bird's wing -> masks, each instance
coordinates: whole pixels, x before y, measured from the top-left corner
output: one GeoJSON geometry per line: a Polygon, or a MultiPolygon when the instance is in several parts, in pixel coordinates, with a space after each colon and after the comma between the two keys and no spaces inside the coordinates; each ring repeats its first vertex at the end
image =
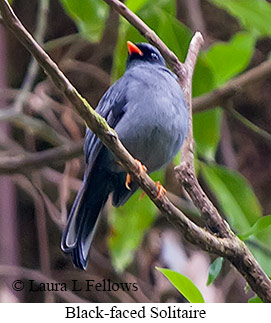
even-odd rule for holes
{"type": "MultiPolygon", "coordinates": [[[[124,76],[109,88],[101,99],[95,111],[100,114],[106,120],[110,127],[115,128],[118,123],[124,114],[126,110],[127,96],[127,82],[125,76],[124,76]]],[[[102,144],[100,140],[91,130],[87,128],[86,133],[85,139],[84,150],[88,172],[92,167],[93,163],[96,159],[96,158],[102,147],[102,144]]]]}
{"type": "MultiPolygon", "coordinates": [[[[90,188],[88,179],[91,177],[93,166],[95,167],[95,162],[99,155],[103,153],[102,149],[103,145],[99,138],[89,129],[87,129],[86,133],[84,149],[86,161],[87,164],[84,176],[83,185],[78,193],[70,213],[67,225],[62,237],[62,249],[67,252],[71,252],[71,250],[75,248],[78,241],[78,237],[82,235],[82,229],[86,218],[85,211],[82,207],[84,204],[84,196],[90,188]]],[[[109,88],[100,101],[96,109],[99,114],[105,118],[109,125],[113,128],[115,127],[125,112],[126,104],[126,84],[125,79],[121,79],[109,88]]],[[[102,186],[104,193],[107,191],[107,187],[102,186]]],[[[96,213],[94,224],[98,216],[96,213]]],[[[95,194],[97,193],[97,189],[95,186],[95,194]]],[[[87,229],[91,232],[91,226],[87,229]]],[[[101,200],[100,205],[105,201],[101,200]]],[[[98,177],[93,179],[98,180],[98,177]]],[[[101,180],[101,184],[103,184],[101,180]]]]}

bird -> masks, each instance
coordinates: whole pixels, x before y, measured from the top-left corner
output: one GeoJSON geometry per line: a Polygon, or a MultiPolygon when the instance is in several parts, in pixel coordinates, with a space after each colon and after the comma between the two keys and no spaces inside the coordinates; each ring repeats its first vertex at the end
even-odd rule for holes
{"type": "MultiPolygon", "coordinates": [[[[167,68],[164,58],[157,48],[147,43],[134,43],[127,41],[128,53],[125,72],[105,93],[97,105],[96,110],[116,132],[122,143],[132,156],[137,160],[139,171],[146,171],[150,173],[161,168],[170,162],[180,149],[187,135],[188,129],[188,111],[183,92],[178,82],[177,76],[167,68]]],[[[112,195],[112,204],[116,207],[123,205],[138,188],[138,184],[131,179],[111,152],[91,130],[87,127],[84,141],[85,170],[82,185],[75,199],[69,215],[65,229],[62,234],[61,247],[64,252],[71,254],[74,265],[80,269],[87,270],[89,252],[98,222],[99,215],[110,195],[112,195]]]]}

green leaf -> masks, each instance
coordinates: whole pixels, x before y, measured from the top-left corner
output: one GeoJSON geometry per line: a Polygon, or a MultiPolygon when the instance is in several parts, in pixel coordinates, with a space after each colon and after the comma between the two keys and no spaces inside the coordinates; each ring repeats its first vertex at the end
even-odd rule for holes
{"type": "Polygon", "coordinates": [[[179,59],[182,61],[185,59],[189,45],[190,41],[192,37],[191,31],[183,24],[179,22],[176,18],[165,11],[161,9],[156,9],[153,14],[157,17],[158,24],[156,28],[157,33],[164,41],[169,48],[172,49],[179,59]]]}
{"type": "Polygon", "coordinates": [[[61,0],[62,5],[69,16],[73,19],[82,35],[90,41],[93,42],[99,41],[101,37],[103,31],[108,10],[108,5],[102,1],[88,0],[61,0]]]}
{"type": "Polygon", "coordinates": [[[208,166],[201,162],[201,174],[215,196],[231,225],[237,232],[241,234],[248,231],[255,222],[260,218],[262,213],[260,204],[252,189],[245,178],[240,174],[234,171],[229,170],[221,166],[214,165],[208,166]]]}
{"type": "Polygon", "coordinates": [[[209,269],[209,271],[207,283],[206,285],[208,286],[214,282],[214,281],[218,276],[222,268],[223,263],[224,259],[223,257],[217,257],[210,266],[209,269]]]}
{"type": "Polygon", "coordinates": [[[250,61],[253,53],[255,41],[255,37],[248,33],[244,32],[240,32],[233,36],[233,38],[228,42],[218,42],[211,46],[205,54],[204,57],[205,61],[212,69],[215,81],[217,87],[223,85],[225,82],[245,69],[250,61]]]}
{"type": "Polygon", "coordinates": [[[192,87],[193,85],[192,93],[193,91],[193,97],[199,96],[205,93],[210,91],[215,88],[215,82],[213,72],[211,68],[208,64],[202,53],[200,53],[196,64],[193,76],[193,82],[192,87]]]}
{"type": "Polygon", "coordinates": [[[263,301],[258,297],[260,296],[255,295],[255,296],[249,299],[248,302],[249,303],[263,303],[263,301]]]}
{"type": "Polygon", "coordinates": [[[228,1],[222,0],[209,0],[217,6],[226,10],[232,15],[237,18],[241,25],[243,25],[246,29],[250,31],[255,32],[262,36],[271,36],[270,20],[271,22],[271,4],[264,0],[226,0],[228,1]]]}
{"type": "Polygon", "coordinates": [[[195,146],[199,154],[208,160],[214,160],[215,155],[216,151],[220,138],[220,129],[222,117],[222,110],[219,108],[214,109],[199,113],[193,116],[193,130],[195,141],[195,146]]]}
{"type": "Polygon", "coordinates": [[[190,279],[183,275],[169,269],[162,268],[156,267],[156,269],[162,273],[171,283],[190,303],[203,303],[205,302],[203,297],[200,291],[199,290],[190,279]]]}
{"type": "Polygon", "coordinates": [[[271,256],[271,226],[267,226],[266,228],[259,232],[254,232],[254,234],[249,237],[245,242],[256,259],[265,272],[268,276],[271,276],[271,260],[270,262],[271,256]]]}
{"type": "MultiPolygon", "coordinates": [[[[253,255],[261,267],[268,276],[271,276],[271,265],[270,258],[271,260],[271,255],[270,242],[268,245],[266,242],[262,242],[260,238],[255,239],[253,235],[253,239],[252,237],[245,241],[250,250],[253,255]]],[[[271,230],[267,230],[269,234],[269,237],[271,234],[271,230]]]]}
{"type": "Polygon", "coordinates": [[[116,271],[121,272],[130,264],[133,259],[134,253],[141,242],[145,232],[150,226],[155,219],[156,211],[156,207],[147,196],[140,200],[141,191],[137,191],[125,204],[124,206],[117,208],[113,208],[110,214],[109,220],[111,228],[111,234],[109,237],[109,248],[113,265],[116,271]]]}
{"type": "Polygon", "coordinates": [[[239,235],[239,238],[242,240],[246,240],[252,235],[256,235],[260,233],[269,227],[271,227],[271,215],[266,215],[268,216],[264,216],[258,219],[249,231],[243,234],[239,235]]]}
{"type": "Polygon", "coordinates": [[[142,6],[146,4],[145,3],[149,1],[150,0],[136,0],[138,1],[130,0],[126,0],[126,2],[125,3],[128,8],[135,13],[136,12],[140,9],[141,9],[142,6]]]}
{"type": "MultiPolygon", "coordinates": [[[[221,123],[222,115],[221,109],[218,108],[207,111],[195,114],[193,117],[193,129],[195,144],[196,151],[203,157],[208,160],[214,160],[214,158],[220,138],[220,127],[221,123]]],[[[198,58],[197,62],[193,77],[193,96],[198,96],[210,91],[215,87],[214,75],[211,69],[208,65],[202,54],[198,58]]]]}

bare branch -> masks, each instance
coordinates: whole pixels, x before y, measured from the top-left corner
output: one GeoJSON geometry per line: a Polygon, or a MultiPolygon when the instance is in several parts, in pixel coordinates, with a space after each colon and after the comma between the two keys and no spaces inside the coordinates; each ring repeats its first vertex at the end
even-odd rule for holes
{"type": "Polygon", "coordinates": [[[36,169],[53,165],[55,166],[67,160],[80,156],[82,153],[83,142],[82,141],[78,143],[73,143],[67,144],[40,152],[36,153],[27,153],[12,157],[10,156],[0,157],[0,174],[10,174],[31,172],[36,169]]]}
{"type": "MultiPolygon", "coordinates": [[[[7,114],[11,117],[20,114],[22,111],[23,105],[32,87],[39,69],[39,65],[34,58],[32,58],[27,70],[26,76],[24,78],[22,87],[14,103],[13,108],[5,112],[6,116],[7,114]]],[[[47,18],[49,7],[49,0],[40,0],[39,3],[36,22],[37,22],[37,27],[35,33],[35,37],[37,41],[41,44],[43,44],[43,42],[46,30],[47,22],[47,18]]]]}

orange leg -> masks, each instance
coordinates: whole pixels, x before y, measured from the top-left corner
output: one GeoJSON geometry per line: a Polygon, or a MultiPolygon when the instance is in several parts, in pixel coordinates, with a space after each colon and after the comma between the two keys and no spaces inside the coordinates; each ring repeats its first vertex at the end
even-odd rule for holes
{"type": "Polygon", "coordinates": [[[146,193],[144,191],[140,194],[139,199],[140,200],[141,200],[145,197],[146,193]]]}
{"type": "MultiPolygon", "coordinates": [[[[166,190],[162,185],[161,185],[159,181],[158,181],[154,184],[156,185],[158,189],[158,193],[156,198],[158,199],[162,197],[164,194],[165,196],[166,190]]],[[[143,199],[143,197],[147,194],[143,191],[140,196],[139,199],[139,200],[143,199]]]]}
{"type": "Polygon", "coordinates": [[[158,181],[155,183],[158,189],[158,193],[156,198],[158,199],[162,197],[162,196],[166,194],[166,189],[161,185],[159,181],[158,181]]]}
{"type": "MultiPolygon", "coordinates": [[[[142,174],[142,173],[147,171],[147,170],[146,166],[142,165],[142,163],[138,160],[135,159],[136,162],[138,167],[139,173],[142,174]]],[[[131,190],[130,185],[131,182],[131,178],[130,174],[127,174],[126,179],[125,185],[128,190],[131,190]]]]}

